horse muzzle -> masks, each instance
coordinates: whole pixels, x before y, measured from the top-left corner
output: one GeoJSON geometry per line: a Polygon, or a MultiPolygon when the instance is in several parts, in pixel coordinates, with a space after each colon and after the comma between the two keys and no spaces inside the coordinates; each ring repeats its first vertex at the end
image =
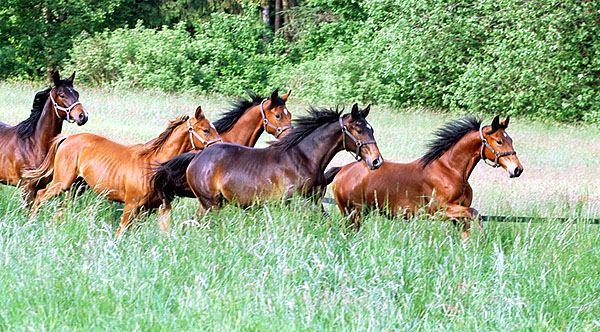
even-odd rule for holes
{"type": "Polygon", "coordinates": [[[367,161],[367,165],[371,171],[377,169],[383,165],[384,161],[384,160],[380,155],[378,158],[372,161],[367,161]]]}
{"type": "Polygon", "coordinates": [[[508,168],[509,177],[512,178],[518,177],[522,174],[523,170],[524,169],[520,166],[516,166],[516,167],[509,169],[508,168]]]}

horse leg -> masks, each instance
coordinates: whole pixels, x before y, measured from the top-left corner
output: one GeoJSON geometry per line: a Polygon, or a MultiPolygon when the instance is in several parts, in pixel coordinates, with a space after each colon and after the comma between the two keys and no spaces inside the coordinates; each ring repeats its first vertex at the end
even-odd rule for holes
{"type": "Polygon", "coordinates": [[[119,226],[117,230],[115,235],[115,239],[118,239],[123,231],[124,231],[130,226],[130,222],[132,219],[137,213],[139,209],[139,205],[129,202],[125,204],[119,226]]]}
{"type": "Polygon", "coordinates": [[[471,227],[471,220],[477,220],[477,225],[483,235],[483,226],[481,222],[481,218],[477,210],[472,208],[463,206],[456,204],[447,204],[444,211],[446,216],[451,219],[463,221],[462,237],[464,242],[468,239],[471,227]]]}
{"type": "Polygon", "coordinates": [[[25,183],[24,183],[21,189],[21,193],[24,201],[27,208],[31,208],[34,202],[35,196],[36,196],[37,186],[35,182],[36,181],[29,181],[25,183]]]}
{"type": "Polygon", "coordinates": [[[53,179],[47,188],[38,191],[33,204],[32,216],[36,216],[37,212],[43,203],[52,198],[58,196],[62,192],[70,188],[77,176],[76,170],[63,169],[61,170],[55,170],[55,174],[53,179]]]}
{"type": "Polygon", "coordinates": [[[171,203],[171,202],[164,200],[163,201],[163,202],[159,208],[158,215],[158,225],[161,232],[166,232],[171,229],[170,228],[170,216],[172,208],[171,203]]]}

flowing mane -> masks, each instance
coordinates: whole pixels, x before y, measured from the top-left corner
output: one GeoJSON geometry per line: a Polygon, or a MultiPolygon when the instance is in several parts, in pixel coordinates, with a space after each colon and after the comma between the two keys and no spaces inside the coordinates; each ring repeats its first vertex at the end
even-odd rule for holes
{"type": "MultiPolygon", "coordinates": [[[[213,123],[216,128],[218,133],[221,134],[230,129],[240,118],[246,111],[252,107],[260,104],[265,98],[261,96],[257,95],[250,91],[247,92],[251,100],[248,100],[241,98],[235,101],[231,105],[232,109],[222,114],[222,118],[213,123]]],[[[270,107],[275,107],[284,104],[284,102],[281,98],[277,98],[277,101],[270,107]]]]}
{"type": "Polygon", "coordinates": [[[294,120],[294,126],[290,133],[278,141],[274,142],[270,144],[271,147],[285,151],[296,145],[313,132],[320,127],[327,124],[338,121],[343,110],[341,110],[337,107],[334,109],[319,109],[311,107],[308,115],[294,120]]]}
{"type": "Polygon", "coordinates": [[[448,122],[434,132],[435,137],[427,145],[428,150],[424,156],[419,159],[424,168],[432,162],[438,159],[464,136],[472,131],[478,131],[481,125],[481,120],[471,115],[467,115],[462,118],[448,122]]]}
{"type": "Polygon", "coordinates": [[[167,128],[157,137],[142,145],[141,150],[138,152],[141,157],[146,156],[151,154],[155,152],[162,147],[162,146],[167,140],[173,132],[175,128],[188,120],[190,116],[184,115],[170,122],[167,128]]]}
{"type": "Polygon", "coordinates": [[[20,139],[24,139],[30,137],[33,133],[36,126],[40,118],[45,104],[49,96],[49,93],[52,88],[48,88],[44,90],[36,93],[33,103],[31,112],[29,118],[21,122],[15,126],[16,131],[20,139]]]}

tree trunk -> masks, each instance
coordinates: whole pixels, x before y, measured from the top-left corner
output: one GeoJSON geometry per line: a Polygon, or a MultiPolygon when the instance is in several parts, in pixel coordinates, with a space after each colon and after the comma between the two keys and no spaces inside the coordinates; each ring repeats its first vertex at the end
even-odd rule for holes
{"type": "Polygon", "coordinates": [[[282,0],[275,0],[275,25],[274,30],[276,34],[281,27],[281,18],[280,13],[282,9],[282,0]]]}
{"type": "Polygon", "coordinates": [[[282,8],[285,13],[284,12],[283,18],[283,22],[284,22],[283,26],[286,27],[284,33],[285,38],[289,41],[291,39],[290,36],[289,30],[290,16],[288,12],[289,8],[289,0],[282,0],[282,8]]]}
{"type": "MultiPolygon", "coordinates": [[[[46,54],[46,65],[47,83],[53,84],[53,73],[55,69],[54,66],[54,61],[51,56],[52,50],[49,45],[47,45],[45,50],[46,54]]],[[[44,18],[46,29],[44,32],[44,39],[48,41],[48,32],[47,30],[51,20],[51,12],[49,8],[47,2],[42,10],[44,18]]]]}

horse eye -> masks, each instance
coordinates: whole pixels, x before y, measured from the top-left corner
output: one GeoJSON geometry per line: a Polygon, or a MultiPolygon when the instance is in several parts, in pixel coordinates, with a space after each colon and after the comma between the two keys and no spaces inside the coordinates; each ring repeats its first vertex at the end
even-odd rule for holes
{"type": "Polygon", "coordinates": [[[362,134],[363,133],[363,129],[361,128],[357,128],[356,130],[358,134],[362,134]]]}
{"type": "Polygon", "coordinates": [[[281,115],[279,114],[275,114],[275,118],[278,120],[281,119],[281,115]]]}
{"type": "Polygon", "coordinates": [[[59,94],[60,99],[61,98],[65,98],[64,94],[59,94]]]}
{"type": "Polygon", "coordinates": [[[204,133],[209,134],[209,129],[204,129],[204,131],[203,129],[204,133]]]}
{"type": "Polygon", "coordinates": [[[502,145],[502,141],[500,140],[496,140],[496,142],[498,145],[502,145]]]}

